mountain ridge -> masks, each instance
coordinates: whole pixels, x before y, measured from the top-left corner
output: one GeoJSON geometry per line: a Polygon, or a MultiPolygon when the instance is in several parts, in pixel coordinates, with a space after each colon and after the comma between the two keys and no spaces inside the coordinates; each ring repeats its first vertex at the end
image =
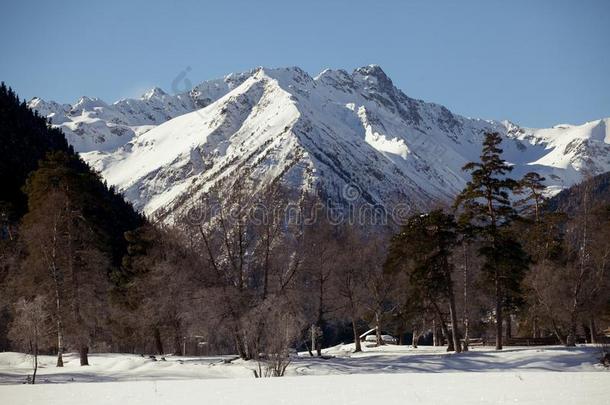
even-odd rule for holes
{"type": "Polygon", "coordinates": [[[449,200],[463,187],[467,179],[461,168],[466,162],[478,159],[484,132],[499,132],[504,138],[505,158],[515,166],[515,177],[535,169],[545,176],[552,194],[579,181],[584,171],[595,174],[610,170],[610,119],[601,119],[578,126],[562,125],[547,129],[524,128],[510,122],[473,119],[454,114],[442,105],[411,98],[398,89],[378,65],[369,65],[352,71],[326,69],[314,77],[297,67],[268,69],[258,68],[245,73],[228,75],[224,78],[201,83],[188,92],[172,96],[154,88],[140,99],[121,100],[109,106],[97,99],[82,99],[68,110],[38,99],[30,105],[52,120],[54,124],[73,132],[67,137],[84,158],[141,210],[150,215],[170,212],[170,218],[196,200],[217,181],[237,175],[245,166],[260,187],[277,180],[304,193],[322,189],[332,200],[342,202],[346,185],[356,186],[364,202],[389,206],[403,201],[418,210],[436,202],[449,200]],[[119,134],[110,131],[117,128],[130,128],[119,134]],[[105,126],[111,135],[101,131],[105,126]]]}

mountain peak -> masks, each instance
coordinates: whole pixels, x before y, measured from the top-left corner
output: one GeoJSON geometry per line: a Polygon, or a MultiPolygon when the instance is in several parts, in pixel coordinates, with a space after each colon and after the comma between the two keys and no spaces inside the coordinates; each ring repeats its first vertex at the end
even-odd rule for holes
{"type": "Polygon", "coordinates": [[[158,98],[166,95],[168,94],[159,87],[155,87],[145,92],[141,97],[141,99],[145,100],[149,100],[153,98],[158,98]]]}
{"type": "Polygon", "coordinates": [[[378,88],[382,91],[390,91],[394,87],[391,80],[379,65],[372,64],[370,65],[358,68],[354,71],[353,76],[362,80],[378,88]]]}
{"type": "Polygon", "coordinates": [[[73,111],[80,110],[92,110],[97,107],[107,107],[107,104],[101,99],[96,97],[82,96],[72,108],[73,111]]]}
{"type": "Polygon", "coordinates": [[[46,104],[45,100],[42,99],[42,98],[35,96],[27,103],[30,108],[33,109],[38,109],[42,106],[46,104]]]}
{"type": "Polygon", "coordinates": [[[380,76],[387,77],[386,73],[383,70],[378,64],[372,64],[364,66],[355,69],[355,71],[365,75],[380,76]]]}
{"type": "Polygon", "coordinates": [[[354,74],[359,74],[363,76],[368,76],[377,78],[379,80],[392,82],[384,71],[379,65],[375,64],[365,66],[355,69],[354,74]]]}
{"type": "Polygon", "coordinates": [[[294,82],[301,84],[312,82],[313,78],[306,72],[298,66],[289,66],[291,67],[274,68],[260,67],[256,70],[256,74],[261,74],[276,80],[282,84],[289,85],[294,82]]]}

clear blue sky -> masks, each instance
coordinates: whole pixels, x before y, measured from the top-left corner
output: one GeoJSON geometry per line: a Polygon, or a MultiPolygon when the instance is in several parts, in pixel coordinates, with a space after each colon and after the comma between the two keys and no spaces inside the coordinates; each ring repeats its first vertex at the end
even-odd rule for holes
{"type": "Polygon", "coordinates": [[[97,96],[109,101],[141,94],[145,89],[157,85],[171,92],[173,81],[189,68],[185,78],[193,83],[260,66],[300,66],[314,76],[325,67],[351,69],[374,63],[381,65],[397,86],[410,96],[445,105],[456,113],[482,118],[509,119],[526,126],[542,127],[560,123],[578,123],[610,115],[610,0],[446,1],[423,0],[405,1],[364,0],[232,1],[49,1],[3,0],[0,4],[0,77],[25,98],[37,96],[62,102],[73,102],[81,95],[97,96]]]}

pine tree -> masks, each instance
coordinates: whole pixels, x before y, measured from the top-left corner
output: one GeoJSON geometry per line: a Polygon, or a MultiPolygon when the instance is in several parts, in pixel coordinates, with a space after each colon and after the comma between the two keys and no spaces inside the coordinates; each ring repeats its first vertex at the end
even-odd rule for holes
{"type": "Polygon", "coordinates": [[[401,268],[406,270],[409,274],[411,282],[424,291],[426,296],[430,299],[440,318],[442,318],[442,313],[438,306],[438,300],[448,300],[452,329],[452,337],[448,350],[462,351],[459,339],[458,325],[452,277],[453,265],[450,260],[452,249],[457,244],[456,224],[453,216],[440,210],[435,210],[427,214],[417,214],[409,218],[401,232],[393,237],[386,267],[390,271],[401,268]]]}
{"type": "MultiPolygon", "coordinates": [[[[109,258],[111,249],[102,236],[99,227],[89,211],[96,198],[91,193],[91,183],[98,181],[90,171],[79,172],[80,163],[79,159],[62,152],[57,152],[49,155],[29,177],[25,188],[28,199],[28,213],[23,217],[22,236],[28,251],[25,266],[32,279],[39,280],[53,292],[54,316],[57,331],[58,367],[63,365],[62,351],[67,344],[75,347],[81,353],[81,365],[88,365],[88,348],[93,331],[102,319],[107,305],[109,258]]],[[[22,282],[21,286],[26,294],[29,283],[22,282]]]]}
{"type": "Polygon", "coordinates": [[[485,268],[493,285],[495,300],[496,332],[496,349],[501,350],[503,346],[503,309],[505,301],[505,291],[515,282],[519,282],[523,263],[521,252],[511,251],[521,246],[503,230],[517,217],[510,199],[510,193],[516,189],[518,182],[505,176],[512,171],[512,167],[501,158],[502,149],[500,149],[501,139],[499,133],[487,133],[483,143],[481,162],[472,162],[465,165],[463,170],[471,173],[471,179],[456,199],[455,206],[462,208],[464,219],[473,225],[476,233],[484,244],[478,253],[485,258],[485,268]],[[510,260],[515,260],[514,267],[510,260]]]}
{"type": "Polygon", "coordinates": [[[546,188],[544,182],[546,179],[535,172],[529,172],[519,181],[515,193],[525,196],[516,202],[515,205],[524,209],[526,214],[529,210],[533,210],[534,220],[537,224],[540,220],[542,206],[545,200],[543,193],[546,188]]]}

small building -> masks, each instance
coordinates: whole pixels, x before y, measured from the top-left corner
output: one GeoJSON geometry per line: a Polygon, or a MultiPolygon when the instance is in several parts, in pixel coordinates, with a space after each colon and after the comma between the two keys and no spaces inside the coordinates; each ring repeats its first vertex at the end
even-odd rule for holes
{"type": "MultiPolygon", "coordinates": [[[[376,333],[376,329],[372,328],[359,336],[360,341],[365,342],[376,343],[377,339],[376,333]]],[[[382,331],[381,336],[382,341],[387,344],[398,344],[398,340],[393,336],[382,331]]]]}

